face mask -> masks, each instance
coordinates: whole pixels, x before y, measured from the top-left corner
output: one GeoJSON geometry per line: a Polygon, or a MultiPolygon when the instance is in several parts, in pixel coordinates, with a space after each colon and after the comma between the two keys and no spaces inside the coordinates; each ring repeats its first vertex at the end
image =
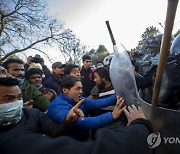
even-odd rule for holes
{"type": "Polygon", "coordinates": [[[25,79],[23,78],[17,78],[18,81],[20,86],[22,86],[22,84],[23,84],[25,79]]]}
{"type": "Polygon", "coordinates": [[[8,125],[15,124],[21,120],[22,116],[23,100],[18,100],[14,102],[4,103],[6,104],[0,104],[0,125],[8,125]]]}

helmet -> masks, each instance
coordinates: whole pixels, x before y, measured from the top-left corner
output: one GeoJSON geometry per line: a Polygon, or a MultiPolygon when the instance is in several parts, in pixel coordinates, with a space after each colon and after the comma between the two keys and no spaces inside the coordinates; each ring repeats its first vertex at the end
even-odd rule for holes
{"type": "Polygon", "coordinates": [[[156,48],[160,49],[162,39],[163,35],[164,34],[160,34],[158,35],[149,41],[148,49],[149,48],[156,48]]]}
{"type": "Polygon", "coordinates": [[[141,50],[144,51],[150,51],[155,48],[157,49],[157,52],[159,52],[160,48],[163,35],[164,34],[160,34],[154,37],[155,36],[149,36],[145,41],[141,50]]]}
{"type": "Polygon", "coordinates": [[[106,65],[110,65],[110,63],[114,55],[111,54],[111,55],[106,56],[103,61],[103,64],[106,65]]]}
{"type": "Polygon", "coordinates": [[[177,36],[176,37],[173,42],[170,49],[170,54],[173,56],[180,54],[180,34],[177,36]]]}

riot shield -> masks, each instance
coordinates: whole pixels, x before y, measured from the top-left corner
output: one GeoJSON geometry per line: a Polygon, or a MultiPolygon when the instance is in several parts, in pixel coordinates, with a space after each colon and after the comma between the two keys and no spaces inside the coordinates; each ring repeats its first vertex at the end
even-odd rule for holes
{"type": "Polygon", "coordinates": [[[159,107],[153,106],[150,104],[144,101],[143,98],[142,92],[140,90],[139,95],[139,101],[141,105],[143,111],[148,119],[150,120],[154,130],[154,132],[158,132],[160,133],[161,141],[160,146],[159,144],[156,148],[156,154],[173,154],[180,153],[180,111],[176,110],[173,110],[159,107]]]}
{"type": "Polygon", "coordinates": [[[134,71],[130,60],[128,55],[126,51],[122,50],[123,49],[119,50],[118,49],[116,45],[113,46],[114,50],[114,55],[111,62],[110,67],[110,75],[112,83],[117,95],[121,97],[125,100],[125,104],[127,105],[131,105],[133,104],[138,105],[138,96],[135,78],[134,75],[134,71]]]}

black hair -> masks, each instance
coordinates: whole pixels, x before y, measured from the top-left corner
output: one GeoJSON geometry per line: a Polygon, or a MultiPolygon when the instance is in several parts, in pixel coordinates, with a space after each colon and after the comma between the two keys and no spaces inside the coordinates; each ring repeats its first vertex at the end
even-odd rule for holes
{"type": "Polygon", "coordinates": [[[8,65],[11,63],[15,63],[22,64],[23,66],[24,62],[20,59],[8,58],[10,59],[8,59],[3,63],[3,67],[7,69],[8,69],[8,65]]]}
{"type": "Polygon", "coordinates": [[[65,88],[69,89],[73,87],[75,83],[80,81],[80,82],[82,81],[78,78],[73,76],[67,76],[63,78],[61,84],[61,92],[63,88],[65,88]]]}
{"type": "Polygon", "coordinates": [[[0,78],[0,86],[16,86],[17,85],[18,87],[19,84],[18,80],[15,78],[0,78]]]}
{"type": "Polygon", "coordinates": [[[102,61],[98,60],[96,63],[96,64],[100,63],[104,63],[102,61]]]}
{"type": "Polygon", "coordinates": [[[38,68],[32,68],[28,70],[25,74],[25,77],[28,81],[30,77],[30,76],[34,74],[38,74],[42,76],[43,74],[42,70],[41,70],[38,68]]]}
{"type": "Polygon", "coordinates": [[[83,62],[86,60],[91,60],[91,57],[88,55],[84,55],[82,58],[83,62]]]}
{"type": "Polygon", "coordinates": [[[74,64],[66,64],[66,66],[64,68],[64,74],[65,76],[70,75],[70,74],[73,69],[78,67],[79,69],[79,66],[74,64]]]}
{"type": "Polygon", "coordinates": [[[93,72],[96,73],[94,72],[98,73],[101,78],[105,78],[105,80],[107,80],[111,82],[109,71],[106,67],[100,67],[98,68],[93,72]]]}

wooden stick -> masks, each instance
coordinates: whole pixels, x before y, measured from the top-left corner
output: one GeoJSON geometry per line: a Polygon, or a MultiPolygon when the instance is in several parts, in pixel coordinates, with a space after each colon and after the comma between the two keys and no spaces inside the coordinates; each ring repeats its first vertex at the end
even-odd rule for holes
{"type": "Polygon", "coordinates": [[[109,22],[110,21],[105,21],[110,35],[112,43],[113,43],[113,46],[117,44],[116,43],[112,32],[109,22]]]}
{"type": "Polygon", "coordinates": [[[160,57],[158,67],[157,69],[155,83],[153,91],[152,105],[155,106],[157,105],[158,98],[160,89],[161,83],[162,78],[166,63],[166,60],[169,54],[169,49],[171,40],[171,36],[173,27],[174,21],[175,16],[178,3],[179,0],[168,0],[168,4],[166,18],[165,28],[160,51],[160,57]]]}

